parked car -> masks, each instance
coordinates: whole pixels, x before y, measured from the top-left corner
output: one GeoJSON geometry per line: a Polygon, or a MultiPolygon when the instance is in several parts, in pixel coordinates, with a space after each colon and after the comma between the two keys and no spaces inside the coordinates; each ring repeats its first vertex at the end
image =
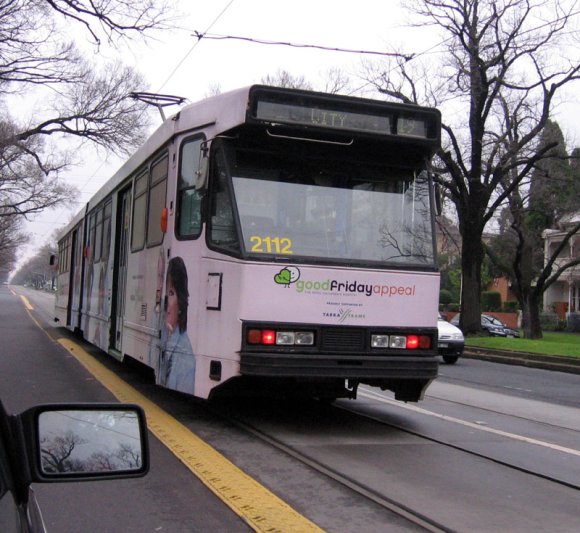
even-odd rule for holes
{"type": "MultiPolygon", "coordinates": [[[[495,317],[485,314],[481,314],[481,328],[491,336],[508,337],[520,337],[519,332],[506,326],[505,324],[495,317]]],[[[456,314],[451,320],[451,324],[459,326],[460,314],[456,314]]]]}
{"type": "Polygon", "coordinates": [[[145,476],[149,468],[148,436],[144,411],[139,406],[124,404],[57,404],[36,406],[18,415],[9,415],[0,400],[0,530],[4,533],[45,533],[46,529],[40,508],[31,487],[31,483],[92,481],[102,479],[116,479],[145,476]]]}
{"type": "Polygon", "coordinates": [[[440,314],[438,320],[438,352],[442,357],[444,362],[448,364],[455,364],[464,351],[464,337],[462,332],[459,328],[445,320],[440,314]]]}

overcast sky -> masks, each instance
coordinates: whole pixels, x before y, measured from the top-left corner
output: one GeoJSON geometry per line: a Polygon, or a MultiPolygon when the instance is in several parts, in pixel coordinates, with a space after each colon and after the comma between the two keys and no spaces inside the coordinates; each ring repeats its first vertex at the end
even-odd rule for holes
{"type": "MultiPolygon", "coordinates": [[[[149,91],[182,96],[194,101],[201,99],[215,87],[224,91],[260,82],[266,75],[275,75],[280,68],[296,76],[303,76],[317,88],[323,87],[324,75],[331,68],[338,67],[352,76],[355,87],[362,87],[365,82],[355,77],[363,60],[379,60],[377,56],[302,48],[258,44],[237,40],[196,39],[194,32],[303,44],[319,45],[331,48],[384,52],[392,45],[397,45],[401,51],[417,54],[427,52],[436,59],[438,36],[427,28],[411,28],[405,24],[409,16],[399,5],[399,0],[295,0],[288,2],[265,0],[179,0],[183,14],[179,21],[183,29],[159,35],[146,45],[135,45],[117,50],[102,50],[108,56],[121,55],[123,61],[137,66],[150,82],[149,91]]],[[[27,257],[57,229],[79,210],[121,164],[121,160],[112,158],[108,162],[87,152],[85,165],[71,170],[66,177],[81,190],[76,209],[51,211],[40,215],[26,227],[35,237],[22,256],[27,257]]],[[[566,135],[574,141],[573,145],[580,145],[580,98],[571,93],[570,101],[557,118],[566,135]]]]}

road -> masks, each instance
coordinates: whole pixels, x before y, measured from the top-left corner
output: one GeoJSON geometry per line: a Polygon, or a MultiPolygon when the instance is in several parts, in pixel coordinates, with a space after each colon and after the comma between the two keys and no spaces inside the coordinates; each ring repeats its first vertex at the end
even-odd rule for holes
{"type": "MultiPolygon", "coordinates": [[[[151,437],[151,471],[144,479],[104,481],[89,483],[38,484],[34,487],[49,532],[78,532],[105,531],[109,533],[159,531],[171,532],[208,531],[246,532],[251,530],[205,488],[197,479],[184,469],[177,459],[155,439],[151,437]]],[[[115,398],[34,322],[19,298],[4,284],[0,289],[0,333],[2,340],[0,351],[0,395],[8,412],[19,412],[38,403],[65,402],[115,402],[115,398]]],[[[50,305],[52,298],[49,294],[20,291],[27,294],[38,311],[35,315],[45,328],[51,327],[44,320],[51,318],[50,305]]]]}
{"type": "MultiPolygon", "coordinates": [[[[270,488],[325,531],[356,532],[436,530],[449,531],[580,531],[580,438],[579,396],[580,376],[465,359],[452,366],[441,365],[439,378],[429,389],[424,402],[406,405],[375,389],[362,388],[357,401],[338,401],[334,407],[307,402],[297,404],[230,401],[207,409],[206,403],[156,388],[147,374],[95,354],[125,379],[255,479],[270,488]],[[399,516],[402,509],[425,519],[423,523],[399,516]]],[[[161,443],[152,437],[153,469],[145,479],[116,482],[37,487],[54,531],[243,531],[249,528],[213,496],[161,443]],[[63,516],[73,508],[73,528],[63,516]]],[[[18,290],[35,301],[35,311],[29,316],[18,297],[0,288],[0,323],[4,340],[0,361],[0,393],[11,410],[23,409],[32,402],[62,400],[112,401],[112,396],[71,357],[67,356],[31,318],[50,332],[51,296],[18,290]]]]}

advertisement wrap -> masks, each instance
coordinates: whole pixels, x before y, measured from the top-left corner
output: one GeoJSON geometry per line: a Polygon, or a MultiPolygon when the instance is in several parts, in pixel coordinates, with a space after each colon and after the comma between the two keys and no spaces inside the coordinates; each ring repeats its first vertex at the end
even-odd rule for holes
{"type": "Polygon", "coordinates": [[[355,270],[289,266],[269,266],[245,269],[243,287],[244,292],[242,318],[246,320],[264,320],[264,316],[276,322],[297,322],[355,326],[436,327],[439,284],[439,273],[355,270]]]}

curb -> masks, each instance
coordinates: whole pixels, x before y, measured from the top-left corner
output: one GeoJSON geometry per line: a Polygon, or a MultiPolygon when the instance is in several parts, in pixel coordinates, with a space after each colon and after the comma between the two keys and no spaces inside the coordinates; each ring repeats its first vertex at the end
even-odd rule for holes
{"type": "Polygon", "coordinates": [[[520,352],[504,351],[488,349],[466,348],[462,357],[514,365],[571,373],[580,374],[580,358],[557,356],[542,355],[530,353],[520,352]]]}

